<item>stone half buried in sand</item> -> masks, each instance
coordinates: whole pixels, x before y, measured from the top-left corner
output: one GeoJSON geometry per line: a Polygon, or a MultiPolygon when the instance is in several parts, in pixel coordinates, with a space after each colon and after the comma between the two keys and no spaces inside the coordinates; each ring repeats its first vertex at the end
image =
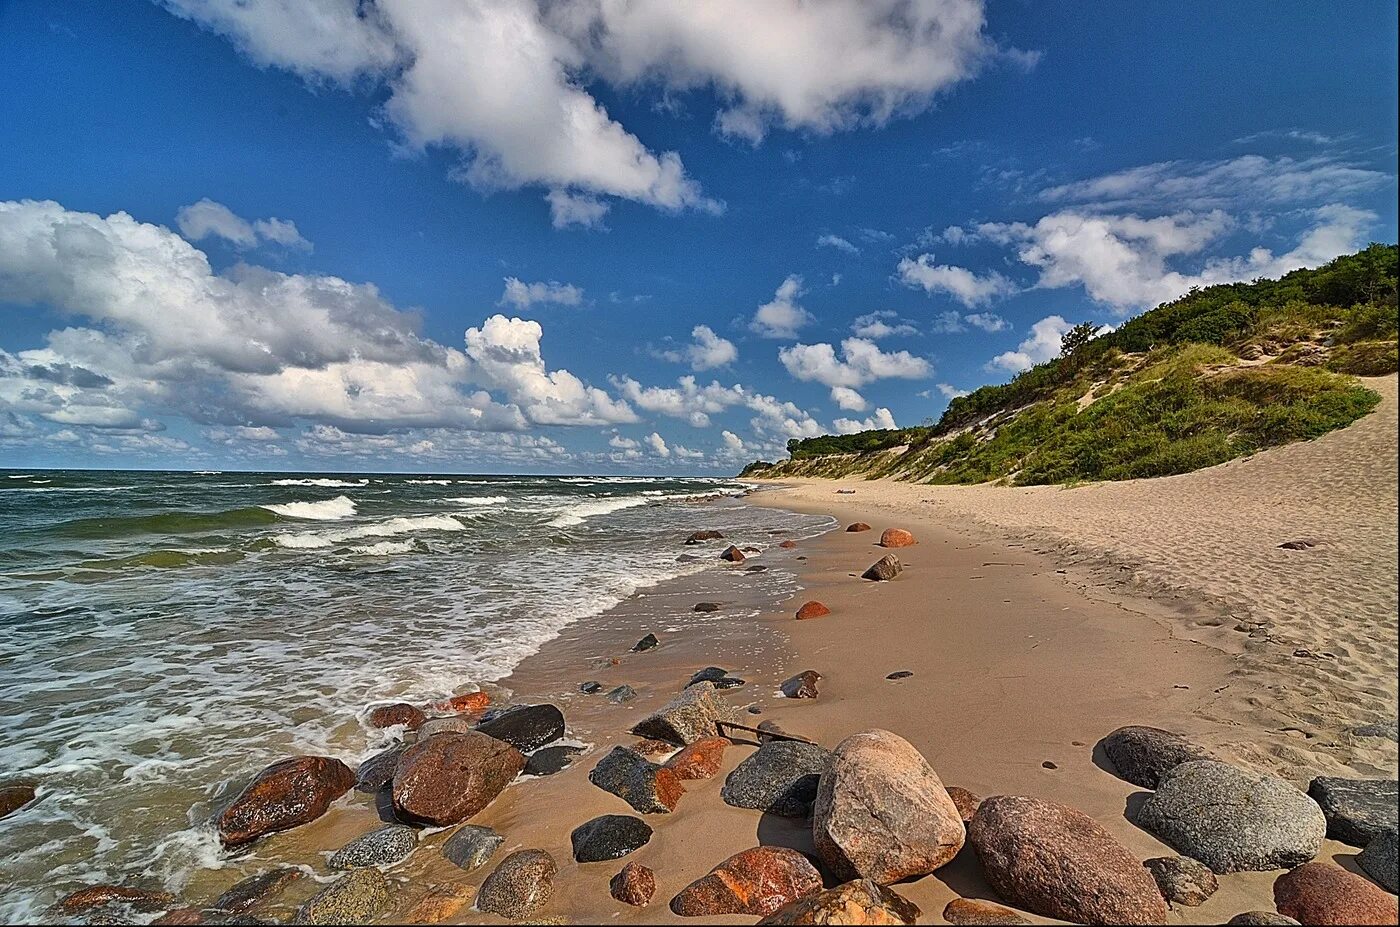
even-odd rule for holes
{"type": "Polygon", "coordinates": [[[418,925],[443,923],[457,916],[472,900],[476,891],[472,886],[448,882],[433,886],[404,914],[396,916],[402,923],[418,925]]]}
{"type": "Polygon", "coordinates": [[[1291,868],[1313,859],[1320,850],[1328,827],[1322,811],[1310,797],[1280,778],[1248,772],[1218,761],[1198,760],[1180,764],[1165,775],[1157,789],[1140,807],[1135,823],[1180,852],[1204,863],[1217,873],[1291,868]]]}
{"type": "Polygon", "coordinates": [[[1073,808],[1034,798],[1014,796],[993,796],[983,801],[968,829],[968,838],[979,859],[988,882],[1004,900],[1038,915],[1085,924],[1164,924],[1167,906],[1148,870],[1097,822],[1073,808]]]}
{"type": "Polygon", "coordinates": [[[813,813],[813,840],[819,857],[830,871],[842,879],[868,878],[885,885],[930,873],[952,860],[966,841],[963,819],[936,773],[910,743],[892,732],[874,729],[849,736],[834,749],[821,776],[813,813]]]}
{"type": "Polygon", "coordinates": [[[333,758],[317,756],[300,756],[278,762],[264,769],[216,820],[221,842],[227,847],[242,846],[268,834],[289,829],[315,820],[327,811],[332,803],[355,785],[355,774],[342,762],[333,758]]]}
{"type": "Polygon", "coordinates": [[[617,900],[636,907],[644,907],[649,904],[656,890],[655,876],[653,870],[636,862],[630,862],[610,880],[609,887],[611,896],[617,900]]]}
{"type": "Polygon", "coordinates": [[[411,746],[401,757],[393,777],[392,798],[394,808],[403,820],[435,826],[448,826],[468,819],[486,807],[524,768],[525,758],[521,752],[505,742],[478,732],[441,734],[411,746]]]}
{"type": "Polygon", "coordinates": [[[724,755],[731,742],[727,738],[715,736],[701,739],[679,751],[665,762],[665,767],[671,770],[682,780],[706,780],[716,775],[721,767],[724,755]]]}
{"type": "Polygon", "coordinates": [[[917,543],[913,534],[905,529],[897,528],[888,528],[881,534],[880,546],[887,548],[900,548],[913,546],[917,543]]]}
{"type": "Polygon", "coordinates": [[[943,919],[953,925],[1004,925],[1008,927],[1012,925],[1027,925],[1032,922],[1012,909],[986,900],[967,898],[955,898],[946,905],[943,912],[943,919]]]}
{"type": "Polygon", "coordinates": [[[821,775],[828,762],[829,751],[819,745],[789,740],[768,740],[734,769],[728,776],[721,791],[722,800],[731,806],[756,810],[787,817],[806,817],[816,797],[821,775]]]}
{"type": "Polygon", "coordinates": [[[537,849],[527,849],[514,852],[504,858],[494,871],[484,880],[477,894],[476,907],[481,911],[494,914],[512,920],[522,920],[533,915],[548,902],[553,893],[553,883],[558,866],[548,852],[537,849]]]}
{"type": "Polygon", "coordinates": [[[732,855],[708,874],[693,882],[672,899],[669,907],[676,915],[703,917],[728,914],[766,916],[795,901],[821,893],[823,886],[820,874],[800,852],[783,847],[761,846],[732,855]]]}
{"type": "Polygon", "coordinates": [[[818,683],[823,678],[821,674],[815,670],[806,670],[782,682],[779,688],[783,697],[791,699],[814,699],[818,697],[818,683]]]}
{"type": "Polygon", "coordinates": [[[1312,862],[1300,866],[1279,877],[1274,884],[1274,898],[1277,911],[1307,925],[1397,925],[1397,899],[1362,877],[1329,863],[1312,862]]]}
{"type": "Polygon", "coordinates": [[[903,565],[895,555],[887,554],[874,563],[862,574],[862,578],[874,581],[888,581],[893,579],[903,571],[903,565]]]}
{"type": "Polygon", "coordinates": [[[702,681],[686,687],[677,697],[633,726],[630,731],[640,737],[662,740],[684,746],[706,737],[721,735],[717,722],[733,722],[738,720],[737,712],[718,695],[712,682],[702,681]]]}
{"type": "Polygon", "coordinates": [[[848,525],[845,530],[852,533],[864,532],[872,530],[871,526],[869,524],[862,522],[855,522],[848,525]]]}
{"type": "Polygon", "coordinates": [[[759,922],[766,925],[914,925],[921,911],[918,907],[889,888],[871,880],[854,880],[806,898],[790,903],[759,922]]]}
{"type": "Polygon", "coordinates": [[[1133,725],[1117,729],[1102,739],[1101,746],[1120,777],[1133,784],[1149,789],[1155,789],[1165,774],[1182,763],[1195,760],[1217,759],[1211,752],[1176,733],[1149,726],[1133,725]]]}
{"type": "Polygon", "coordinates": [[[589,780],[596,786],[624,800],[636,811],[643,814],[672,812],[684,793],[684,787],[674,771],[649,761],[633,750],[620,746],[616,746],[602,758],[589,774],[589,780]]]}
{"type": "Polygon", "coordinates": [[[580,825],[572,831],[570,839],[575,862],[584,863],[608,861],[618,859],[646,845],[653,835],[652,828],[639,818],[627,815],[609,814],[592,819],[580,825]]]}
{"type": "Polygon", "coordinates": [[[730,562],[737,563],[745,562],[746,556],[738,547],[731,545],[724,550],[720,555],[720,559],[730,562]]]}
{"type": "Polygon", "coordinates": [[[797,620],[807,620],[826,616],[831,614],[831,609],[821,602],[813,600],[805,603],[798,609],[795,616],[797,620]]]}

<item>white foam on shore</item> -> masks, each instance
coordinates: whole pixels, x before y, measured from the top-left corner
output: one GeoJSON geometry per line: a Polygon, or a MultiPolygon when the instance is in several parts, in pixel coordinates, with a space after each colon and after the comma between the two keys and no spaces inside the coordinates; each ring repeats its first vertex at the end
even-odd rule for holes
{"type": "Polygon", "coordinates": [[[260,507],[286,517],[298,519],[323,521],[338,520],[353,516],[356,512],[356,503],[343,494],[333,499],[310,502],[293,502],[281,504],[267,504],[260,507]]]}
{"type": "Polygon", "coordinates": [[[375,537],[390,537],[427,531],[462,531],[465,527],[455,517],[447,515],[425,515],[421,516],[397,516],[380,522],[331,531],[291,533],[273,536],[273,541],[280,547],[292,549],[313,549],[330,547],[360,538],[375,537]]]}
{"type": "Polygon", "coordinates": [[[350,549],[353,553],[371,556],[392,556],[392,555],[412,552],[416,546],[414,542],[410,540],[403,541],[382,541],[367,545],[355,546],[350,549]]]}
{"type": "Polygon", "coordinates": [[[630,508],[647,505],[650,500],[639,497],[608,497],[579,504],[548,522],[549,526],[559,528],[576,526],[584,523],[587,519],[630,508]]]}
{"type": "Polygon", "coordinates": [[[335,488],[347,488],[368,485],[369,479],[363,479],[356,481],[349,481],[340,479],[324,478],[290,478],[270,481],[273,486],[309,486],[335,488]]]}
{"type": "Polygon", "coordinates": [[[453,497],[444,501],[455,504],[468,505],[496,505],[506,503],[510,501],[508,497],[504,496],[490,496],[486,497],[453,497]]]}

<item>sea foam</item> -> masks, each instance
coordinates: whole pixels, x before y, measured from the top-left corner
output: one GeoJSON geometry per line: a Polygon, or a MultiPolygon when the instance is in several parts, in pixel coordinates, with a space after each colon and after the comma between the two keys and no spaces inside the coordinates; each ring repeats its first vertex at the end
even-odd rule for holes
{"type": "Polygon", "coordinates": [[[333,499],[310,502],[293,502],[281,504],[267,504],[260,507],[285,517],[307,520],[327,521],[343,519],[352,516],[356,513],[356,505],[353,500],[343,495],[333,499]]]}

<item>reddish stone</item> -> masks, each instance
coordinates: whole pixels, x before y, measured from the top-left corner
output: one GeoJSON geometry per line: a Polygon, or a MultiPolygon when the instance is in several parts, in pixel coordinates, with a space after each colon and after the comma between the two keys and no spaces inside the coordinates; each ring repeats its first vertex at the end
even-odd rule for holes
{"type": "Polygon", "coordinates": [[[108,884],[100,884],[73,892],[58,901],[53,907],[53,913],[64,915],[78,914],[111,904],[122,904],[142,912],[152,912],[167,909],[175,897],[168,892],[140,889],[108,884]]]}
{"type": "Polygon", "coordinates": [[[712,778],[720,769],[725,751],[731,742],[726,738],[717,736],[704,738],[684,748],[665,762],[665,767],[671,769],[681,780],[700,780],[712,778]]]}
{"type": "Polygon", "coordinates": [[[368,719],[370,725],[376,728],[386,728],[398,725],[404,725],[409,731],[415,731],[426,721],[426,716],[423,711],[412,705],[405,703],[397,703],[378,706],[371,710],[368,719]]]}
{"type": "Polygon", "coordinates": [[[1278,911],[1304,924],[1316,925],[1397,925],[1397,903],[1396,898],[1364,878],[1332,864],[1309,862],[1295,868],[1278,878],[1274,884],[1274,899],[1278,911]]]}
{"type": "Polygon", "coordinates": [[[885,927],[915,924],[920,913],[920,908],[887,887],[870,880],[854,880],[813,896],[795,901],[759,922],[763,925],[878,925],[885,927]]]}
{"type": "Polygon", "coordinates": [[[800,607],[796,613],[796,620],[806,620],[825,616],[831,613],[830,609],[824,604],[818,601],[813,600],[807,602],[800,607]]]}
{"type": "Polygon", "coordinates": [[[617,900],[636,907],[646,907],[655,893],[656,886],[654,873],[650,868],[635,862],[630,862],[610,880],[610,894],[617,900]]]}
{"type": "Polygon", "coordinates": [[[0,818],[4,818],[33,801],[36,797],[36,787],[30,783],[15,783],[0,787],[0,818]]]}
{"type": "Polygon", "coordinates": [[[404,915],[402,923],[420,925],[441,923],[454,917],[472,901],[476,891],[470,886],[453,883],[445,883],[432,888],[404,915]]]}
{"type": "Polygon", "coordinates": [[[289,829],[315,820],[327,811],[332,803],[352,788],[356,781],[354,772],[339,760],[320,756],[299,756],[273,764],[262,771],[218,818],[217,825],[221,842],[228,847],[242,846],[268,834],[289,829]]]}
{"type": "Polygon", "coordinates": [[[432,708],[437,711],[450,712],[482,712],[490,705],[491,701],[489,694],[483,691],[477,691],[457,695],[444,700],[433,703],[432,708]]]}
{"type": "Polygon", "coordinates": [[[680,916],[709,916],[727,914],[766,916],[794,901],[821,893],[823,886],[820,874],[801,853],[784,847],[760,846],[731,856],[706,875],[692,883],[675,896],[670,904],[671,911],[680,916]]]}
{"type": "Polygon", "coordinates": [[[957,898],[946,905],[942,916],[948,923],[958,925],[991,925],[995,927],[1002,925],[1029,925],[1030,921],[1012,909],[982,899],[957,898]]]}
{"type": "Polygon", "coordinates": [[[790,540],[785,540],[779,543],[778,546],[783,549],[794,549],[798,547],[798,543],[796,541],[788,539],[790,540]]]}
{"type": "Polygon", "coordinates": [[[872,530],[871,525],[861,522],[854,522],[845,529],[848,532],[862,532],[872,530]]]}
{"type": "Polygon", "coordinates": [[[524,769],[525,757],[511,745],[479,732],[440,734],[412,746],[401,757],[394,773],[392,788],[393,806],[405,820],[445,827],[469,819],[487,806],[524,769]]]}
{"type": "Polygon", "coordinates": [[[744,553],[737,547],[731,545],[720,554],[721,559],[729,562],[738,563],[744,562],[746,558],[744,553]]]}
{"type": "Polygon", "coordinates": [[[636,743],[631,749],[643,756],[650,757],[669,755],[677,751],[676,745],[659,739],[645,739],[636,743]]]}
{"type": "Polygon", "coordinates": [[[912,546],[917,542],[910,531],[898,528],[888,528],[881,534],[880,545],[887,548],[896,548],[912,546]]]}
{"type": "Polygon", "coordinates": [[[950,786],[945,789],[952,800],[965,824],[970,823],[983,799],[966,789],[955,786],[950,786]]]}

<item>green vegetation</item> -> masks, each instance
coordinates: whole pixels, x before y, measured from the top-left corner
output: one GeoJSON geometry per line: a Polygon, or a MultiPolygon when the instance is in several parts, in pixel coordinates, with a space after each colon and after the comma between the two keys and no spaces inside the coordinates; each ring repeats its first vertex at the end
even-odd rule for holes
{"type": "Polygon", "coordinates": [[[1022,485],[1157,476],[1187,472],[1292,441],[1313,438],[1355,421],[1374,407],[1378,397],[1351,378],[1397,371],[1397,246],[1374,244],[1359,253],[1338,258],[1322,268],[1292,272],[1280,279],[1221,285],[1194,291],[1126,322],[1118,330],[1098,337],[1087,322],[1065,336],[1063,356],[1025,371],[1006,384],[988,386],[952,401],[937,425],[790,441],[791,460],[774,464],[756,462],[744,471],[747,475],[884,476],[938,483],[972,483],[996,480],[1022,485]]]}

